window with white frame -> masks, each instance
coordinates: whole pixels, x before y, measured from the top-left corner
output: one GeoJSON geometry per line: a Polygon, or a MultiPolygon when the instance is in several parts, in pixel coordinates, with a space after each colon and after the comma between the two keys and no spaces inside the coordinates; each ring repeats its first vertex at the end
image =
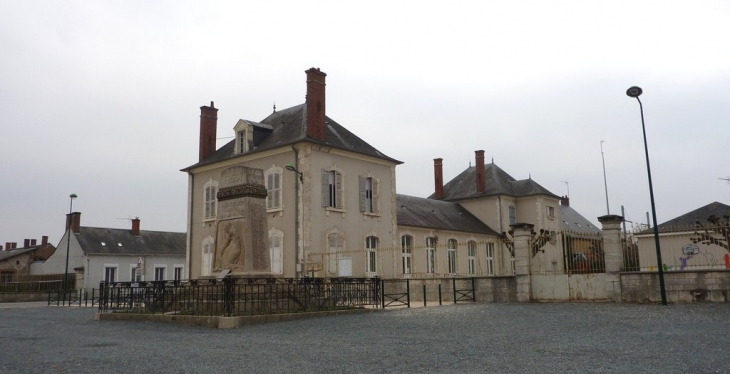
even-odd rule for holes
{"type": "Polygon", "coordinates": [[[247,151],[248,151],[248,141],[247,132],[246,130],[242,130],[237,132],[237,144],[239,151],[239,153],[243,153],[247,151]]]}
{"type": "Polygon", "coordinates": [[[202,251],[201,272],[201,276],[210,276],[212,269],[213,257],[215,249],[215,244],[213,236],[208,236],[202,243],[202,251]]]}
{"type": "Polygon", "coordinates": [[[365,238],[366,267],[366,274],[369,276],[373,276],[377,274],[377,255],[376,253],[378,245],[378,238],[374,236],[369,236],[365,238]]]}
{"type": "Polygon", "coordinates": [[[551,206],[547,206],[546,209],[546,215],[548,219],[555,219],[555,208],[551,206]]]}
{"type": "Polygon", "coordinates": [[[212,179],[210,179],[204,186],[204,220],[216,219],[217,202],[218,182],[212,179]]]}
{"type": "Polygon", "coordinates": [[[104,281],[108,283],[112,283],[117,281],[117,273],[118,265],[104,265],[104,281]]]}
{"type": "Polygon", "coordinates": [[[379,180],[376,178],[360,176],[359,179],[360,203],[360,211],[367,213],[379,213],[378,200],[378,196],[379,180]]]}
{"type": "Polygon", "coordinates": [[[283,169],[279,167],[273,167],[266,171],[265,177],[267,192],[266,202],[268,211],[282,209],[281,177],[282,178],[283,169]]]}
{"type": "Polygon", "coordinates": [[[283,254],[282,246],[283,238],[283,232],[279,230],[269,230],[269,244],[271,267],[271,272],[275,274],[282,274],[283,270],[282,254],[283,254]]]}
{"type": "Polygon", "coordinates": [[[476,242],[474,241],[469,241],[467,244],[467,248],[468,274],[470,275],[474,275],[476,271],[476,242]]]}
{"type": "Polygon", "coordinates": [[[456,255],[457,241],[454,239],[449,239],[447,243],[448,263],[448,270],[449,274],[455,274],[457,269],[456,262],[456,255]]]}
{"type": "Polygon", "coordinates": [[[161,281],[165,280],[166,267],[164,266],[155,266],[154,269],[154,280],[157,281],[161,281]]]}
{"type": "Polygon", "coordinates": [[[509,221],[510,225],[514,225],[516,222],[516,209],[514,205],[510,205],[508,209],[509,213],[509,221]]]}
{"type": "Polygon", "coordinates": [[[494,243],[489,242],[491,243],[486,243],[486,265],[487,275],[494,275],[494,243]]]}
{"type": "Polygon", "coordinates": [[[413,237],[409,235],[404,235],[401,237],[402,255],[402,273],[407,276],[412,273],[412,265],[411,261],[413,241],[413,237]]]}
{"type": "Polygon", "coordinates": [[[184,266],[182,265],[175,265],[174,268],[173,280],[175,281],[179,281],[183,280],[184,274],[183,276],[184,266]]]}
{"type": "Polygon", "coordinates": [[[436,270],[436,237],[427,237],[426,240],[426,273],[433,274],[436,270]]]}
{"type": "Polygon", "coordinates": [[[344,237],[339,233],[332,233],[328,235],[327,242],[328,243],[329,271],[331,273],[337,274],[337,269],[339,255],[344,251],[344,237]]]}
{"type": "Polygon", "coordinates": [[[130,281],[135,282],[143,281],[142,280],[142,270],[141,268],[137,268],[137,264],[132,264],[131,266],[130,264],[131,272],[130,277],[130,281]]]}
{"type": "Polygon", "coordinates": [[[325,207],[337,209],[344,209],[343,182],[343,174],[337,170],[323,170],[322,175],[322,206],[325,207]]]}

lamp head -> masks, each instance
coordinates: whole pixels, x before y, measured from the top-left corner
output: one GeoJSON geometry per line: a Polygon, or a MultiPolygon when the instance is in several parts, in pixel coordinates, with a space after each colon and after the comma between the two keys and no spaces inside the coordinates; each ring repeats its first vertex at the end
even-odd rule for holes
{"type": "Polygon", "coordinates": [[[631,86],[626,92],[627,96],[637,98],[643,93],[643,91],[640,87],[636,86],[631,86]]]}
{"type": "Polygon", "coordinates": [[[73,199],[77,198],[77,195],[72,193],[70,196],[71,199],[73,199]]]}
{"type": "Polygon", "coordinates": [[[297,169],[292,165],[294,164],[287,164],[285,167],[286,169],[290,171],[295,171],[296,173],[297,169]]]}

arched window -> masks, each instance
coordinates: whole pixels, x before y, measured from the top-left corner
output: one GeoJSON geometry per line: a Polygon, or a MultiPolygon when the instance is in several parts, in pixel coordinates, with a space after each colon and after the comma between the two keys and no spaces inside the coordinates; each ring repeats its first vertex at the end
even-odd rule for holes
{"type": "Polygon", "coordinates": [[[468,267],[468,271],[469,275],[475,275],[476,271],[476,242],[472,240],[467,242],[467,247],[468,267]]]}
{"type": "Polygon", "coordinates": [[[273,229],[269,231],[269,244],[271,267],[271,273],[276,274],[283,274],[283,260],[282,256],[283,252],[282,248],[283,240],[283,231],[273,229]]]}
{"type": "Polygon", "coordinates": [[[457,241],[454,239],[449,239],[447,244],[448,258],[448,270],[449,274],[455,274],[457,266],[456,265],[456,255],[457,241]]]}
{"type": "Polygon", "coordinates": [[[494,275],[494,243],[489,242],[491,243],[486,243],[486,265],[487,275],[494,275]]]}
{"type": "Polygon", "coordinates": [[[378,245],[378,238],[374,236],[369,236],[365,238],[366,267],[366,274],[371,277],[377,275],[377,255],[376,253],[378,245]]]}
{"type": "Polygon", "coordinates": [[[407,276],[407,275],[411,274],[412,270],[412,265],[411,261],[413,241],[413,237],[409,235],[405,235],[401,237],[402,253],[402,273],[407,276]]]}
{"type": "Polygon", "coordinates": [[[329,273],[334,274],[338,274],[338,259],[340,255],[344,249],[344,237],[339,233],[332,233],[327,236],[328,250],[328,258],[329,256],[328,267],[329,273]]]}
{"type": "Polygon", "coordinates": [[[436,237],[426,237],[426,272],[430,274],[435,273],[436,265],[436,237]]]}
{"type": "Polygon", "coordinates": [[[266,204],[267,211],[280,210],[282,206],[281,180],[283,171],[284,170],[280,167],[273,166],[265,172],[265,182],[267,191],[266,204]]]}
{"type": "Polygon", "coordinates": [[[211,274],[214,253],[215,251],[215,244],[213,236],[209,236],[202,241],[202,251],[201,272],[201,276],[207,276],[211,274]]]}
{"type": "Polygon", "coordinates": [[[212,179],[204,184],[204,220],[210,220],[216,218],[217,205],[217,200],[218,182],[212,179]]]}

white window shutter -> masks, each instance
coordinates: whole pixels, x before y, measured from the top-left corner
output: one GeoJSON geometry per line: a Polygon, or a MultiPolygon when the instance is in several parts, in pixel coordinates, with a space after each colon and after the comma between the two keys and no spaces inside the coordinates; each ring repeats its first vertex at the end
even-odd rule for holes
{"type": "Polygon", "coordinates": [[[376,213],[380,213],[379,206],[379,179],[375,178],[372,178],[372,196],[373,212],[376,213]]]}
{"type": "Polygon", "coordinates": [[[336,173],[336,187],[335,206],[339,209],[343,209],[343,177],[341,173],[337,172],[336,173]]]}
{"type": "Polygon", "coordinates": [[[366,211],[366,178],[362,176],[359,176],[359,203],[361,213],[366,211]]]}
{"type": "Polygon", "coordinates": [[[321,178],[322,186],[322,198],[321,207],[325,207],[329,206],[329,174],[327,170],[322,170],[322,180],[321,178]]]}

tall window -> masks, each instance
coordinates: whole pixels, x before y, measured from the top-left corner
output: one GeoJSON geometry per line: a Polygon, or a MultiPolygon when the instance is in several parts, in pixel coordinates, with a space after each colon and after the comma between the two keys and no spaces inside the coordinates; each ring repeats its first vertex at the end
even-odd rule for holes
{"type": "Polygon", "coordinates": [[[476,271],[476,259],[475,261],[476,253],[476,242],[474,241],[469,241],[467,244],[467,248],[468,254],[467,252],[468,262],[468,271],[469,275],[474,275],[476,271]]]}
{"type": "Polygon", "coordinates": [[[377,267],[376,263],[377,257],[376,252],[378,244],[378,238],[374,236],[370,236],[365,239],[366,266],[366,273],[370,276],[374,276],[377,272],[377,267]]]}
{"type": "Polygon", "coordinates": [[[412,270],[411,258],[412,254],[413,239],[412,236],[405,235],[401,237],[402,253],[402,273],[407,276],[407,274],[411,274],[412,270]]]}
{"type": "Polygon", "coordinates": [[[164,267],[155,267],[154,269],[155,271],[154,276],[154,280],[157,281],[161,281],[165,280],[165,272],[166,268],[164,267]]]}
{"type": "Polygon", "coordinates": [[[487,275],[494,275],[494,243],[487,243],[486,246],[486,259],[487,275]]]}
{"type": "Polygon", "coordinates": [[[366,177],[360,176],[359,180],[360,190],[360,211],[368,213],[378,213],[378,179],[370,177],[366,177]]]}
{"type": "Polygon", "coordinates": [[[551,206],[547,206],[546,209],[546,215],[548,219],[555,219],[555,208],[551,206]]]}
{"type": "Polygon", "coordinates": [[[514,205],[510,205],[508,209],[509,209],[509,219],[510,225],[514,225],[516,222],[516,210],[514,205]]]}
{"type": "Polygon", "coordinates": [[[267,195],[266,199],[267,205],[267,210],[281,209],[281,174],[282,176],[281,168],[273,168],[267,171],[266,180],[267,195]]]}
{"type": "Polygon", "coordinates": [[[133,282],[138,282],[142,280],[142,273],[141,268],[138,269],[136,265],[132,265],[131,268],[131,275],[130,280],[133,282]]]}
{"type": "Polygon", "coordinates": [[[271,272],[275,274],[281,274],[283,270],[282,261],[282,241],[283,233],[278,230],[273,231],[275,232],[270,232],[269,241],[269,245],[271,264],[271,272]]]}
{"type": "Polygon", "coordinates": [[[432,237],[426,237],[426,272],[431,274],[435,273],[436,265],[436,238],[432,237]]]}
{"type": "Polygon", "coordinates": [[[108,283],[116,282],[116,278],[117,266],[106,266],[105,264],[104,271],[104,281],[108,283]]]}
{"type": "Polygon", "coordinates": [[[449,239],[447,244],[448,258],[448,271],[451,275],[456,273],[456,255],[457,241],[454,239],[449,239]]]}
{"type": "Polygon", "coordinates": [[[341,172],[334,170],[325,170],[322,174],[322,206],[331,208],[342,209],[344,208],[343,201],[343,177],[341,172]]]}
{"type": "Polygon", "coordinates": [[[183,268],[185,268],[181,265],[177,265],[174,267],[174,271],[173,280],[178,281],[184,280],[183,279],[183,268]]]}
{"type": "Polygon", "coordinates": [[[333,233],[328,235],[329,271],[331,273],[337,273],[338,258],[340,253],[342,253],[344,248],[344,238],[341,234],[337,233],[333,233]]]}
{"type": "Polygon", "coordinates": [[[204,220],[215,219],[216,215],[216,206],[217,198],[218,182],[211,179],[204,186],[204,220]]]}
{"type": "Polygon", "coordinates": [[[241,154],[242,153],[248,151],[247,131],[243,130],[238,132],[237,140],[238,144],[238,148],[241,154]]]}
{"type": "Polygon", "coordinates": [[[213,246],[215,245],[213,237],[209,235],[209,237],[202,241],[202,253],[201,272],[201,276],[207,276],[211,274],[211,272],[215,247],[213,246]]]}

